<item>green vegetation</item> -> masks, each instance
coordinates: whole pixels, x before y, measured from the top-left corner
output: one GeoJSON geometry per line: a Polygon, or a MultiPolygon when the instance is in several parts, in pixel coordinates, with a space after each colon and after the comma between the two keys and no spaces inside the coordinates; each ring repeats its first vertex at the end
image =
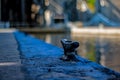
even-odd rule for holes
{"type": "Polygon", "coordinates": [[[88,6],[92,13],[93,12],[94,14],[95,10],[95,4],[96,0],[86,0],[88,6]]]}

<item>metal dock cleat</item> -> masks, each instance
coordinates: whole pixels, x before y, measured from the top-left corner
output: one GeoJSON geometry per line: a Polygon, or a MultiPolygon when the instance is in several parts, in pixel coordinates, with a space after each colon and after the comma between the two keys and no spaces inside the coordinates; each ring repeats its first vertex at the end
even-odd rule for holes
{"type": "Polygon", "coordinates": [[[77,53],[76,48],[80,47],[79,46],[79,42],[74,42],[66,39],[62,39],[61,42],[62,45],[64,50],[64,56],[61,58],[59,59],[66,61],[79,61],[76,57],[77,53]]]}

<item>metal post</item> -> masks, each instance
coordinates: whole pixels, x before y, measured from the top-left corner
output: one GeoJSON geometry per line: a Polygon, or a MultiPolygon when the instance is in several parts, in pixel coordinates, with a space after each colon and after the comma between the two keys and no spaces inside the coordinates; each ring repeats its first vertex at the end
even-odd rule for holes
{"type": "Polygon", "coordinates": [[[101,13],[101,9],[100,0],[96,0],[96,11],[97,13],[101,13]]]}
{"type": "Polygon", "coordinates": [[[2,10],[1,5],[2,5],[1,0],[0,1],[0,22],[1,20],[1,8],[2,10]]]}
{"type": "Polygon", "coordinates": [[[25,2],[24,1],[26,0],[21,0],[21,12],[22,20],[22,24],[24,24],[25,20],[25,2]]]}
{"type": "Polygon", "coordinates": [[[42,4],[43,8],[43,22],[44,20],[43,26],[46,26],[45,15],[46,6],[45,5],[45,0],[43,0],[43,6],[42,4]]]}

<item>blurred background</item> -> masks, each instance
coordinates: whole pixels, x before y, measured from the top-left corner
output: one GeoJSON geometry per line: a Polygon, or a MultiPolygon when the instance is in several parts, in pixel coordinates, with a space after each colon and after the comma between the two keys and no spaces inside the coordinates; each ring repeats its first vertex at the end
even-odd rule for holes
{"type": "Polygon", "coordinates": [[[120,4],[119,0],[11,0],[0,0],[0,29],[5,28],[15,28],[28,34],[45,41],[56,46],[61,47],[60,39],[65,38],[72,40],[77,41],[80,43],[80,47],[78,49],[78,54],[83,57],[98,63],[102,65],[113,69],[120,72],[120,61],[119,63],[120,57],[119,59],[120,53],[120,4]]]}

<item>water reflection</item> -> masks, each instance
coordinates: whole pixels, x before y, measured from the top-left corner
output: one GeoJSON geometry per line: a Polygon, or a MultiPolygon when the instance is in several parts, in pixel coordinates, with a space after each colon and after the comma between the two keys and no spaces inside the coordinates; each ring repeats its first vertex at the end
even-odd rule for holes
{"type": "Polygon", "coordinates": [[[71,39],[70,35],[67,35],[70,33],[50,33],[52,34],[46,33],[41,34],[37,33],[39,34],[31,34],[34,36],[40,39],[45,41],[46,42],[54,45],[60,47],[62,47],[60,40],[64,38],[71,39]]]}
{"type": "Polygon", "coordinates": [[[117,38],[103,38],[99,36],[97,37],[77,37],[73,36],[73,38],[72,36],[73,40],[76,40],[80,42],[81,46],[80,46],[78,51],[80,54],[82,56],[86,58],[96,62],[103,65],[104,66],[106,66],[113,69],[117,71],[120,71],[120,64],[119,60],[120,52],[119,46],[120,47],[119,41],[120,43],[120,39],[116,37],[117,38]]]}
{"type": "Polygon", "coordinates": [[[119,59],[120,53],[120,48],[119,50],[120,44],[120,38],[104,38],[100,36],[96,37],[92,37],[76,36],[70,36],[67,34],[36,34],[36,38],[37,37],[41,39],[46,41],[47,42],[55,45],[61,47],[60,39],[61,40],[63,38],[72,39],[72,40],[80,42],[80,48],[79,46],[78,51],[79,55],[83,57],[98,63],[113,69],[117,71],[120,71],[120,63],[119,61],[120,57],[119,59]]]}

